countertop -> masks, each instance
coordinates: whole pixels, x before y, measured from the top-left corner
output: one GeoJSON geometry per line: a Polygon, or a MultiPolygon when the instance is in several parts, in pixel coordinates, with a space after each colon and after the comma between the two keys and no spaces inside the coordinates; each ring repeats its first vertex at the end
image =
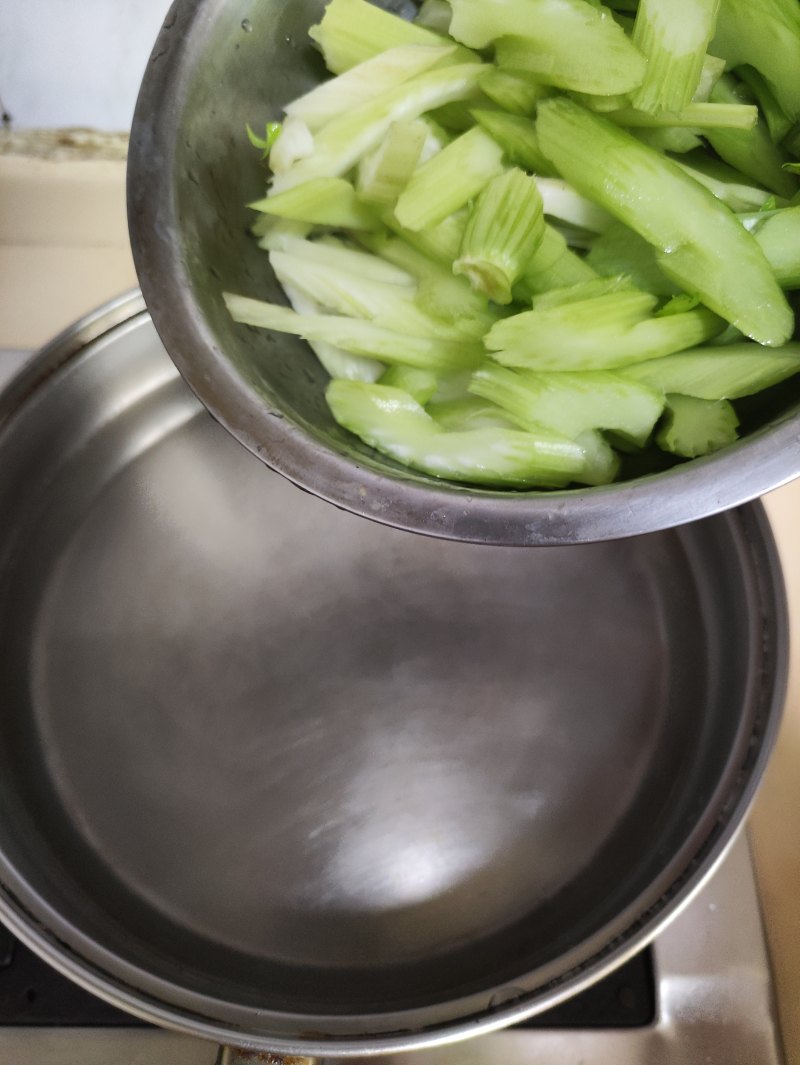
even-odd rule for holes
{"type": "MultiPolygon", "coordinates": [[[[0,157],[0,349],[27,349],[37,347],[82,315],[137,284],[125,228],[124,163],[110,160],[38,159],[9,155],[0,157]]],[[[800,1065],[800,762],[800,640],[793,640],[788,700],[782,732],[749,824],[756,859],[760,888],[778,994],[781,1024],[789,1065],[800,1065]]],[[[765,501],[782,557],[794,633],[800,633],[800,481],[771,494],[765,501]]],[[[0,380],[8,368],[0,362],[0,380]]]]}

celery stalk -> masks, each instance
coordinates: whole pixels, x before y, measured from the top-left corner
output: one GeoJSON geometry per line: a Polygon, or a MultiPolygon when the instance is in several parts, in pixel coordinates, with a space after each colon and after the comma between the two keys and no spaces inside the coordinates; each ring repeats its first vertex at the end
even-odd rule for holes
{"type": "Polygon", "coordinates": [[[720,0],[671,0],[667,5],[661,0],[640,0],[633,32],[633,42],[647,58],[647,69],[642,83],[633,96],[633,103],[636,108],[652,113],[681,111],[688,107],[699,86],[705,54],[715,30],[720,0]]]}
{"type": "MultiPolygon", "coordinates": [[[[773,143],[765,120],[761,118],[754,129],[747,131],[707,129],[706,135],[713,148],[722,159],[755,181],[781,196],[790,197],[798,190],[797,181],[781,168],[786,158],[773,143]]],[[[712,101],[722,105],[748,100],[747,90],[729,75],[723,75],[712,92],[712,101]]]]}
{"type": "Polygon", "coordinates": [[[760,247],[726,208],[707,190],[687,176],[678,165],[638,142],[633,136],[564,98],[544,101],[539,108],[537,126],[542,148],[566,179],[583,194],[600,204],[657,248],[660,267],[687,292],[699,295],[703,302],[750,337],[773,347],[786,342],[794,330],[794,317],[760,247]]]}
{"type": "Polygon", "coordinates": [[[458,138],[427,163],[418,169],[397,202],[395,216],[402,227],[412,231],[420,231],[441,222],[475,197],[491,179],[503,170],[503,154],[496,142],[478,127],[458,138]]]}
{"type": "Polygon", "coordinates": [[[674,282],[669,279],[657,265],[655,249],[634,231],[618,223],[594,241],[587,257],[588,264],[602,276],[626,275],[637,288],[661,296],[673,296],[679,290],[674,282]]]}
{"type": "Polygon", "coordinates": [[[600,95],[610,95],[629,92],[640,84],[645,74],[646,62],[605,8],[587,5],[583,0],[450,0],[453,11],[451,34],[455,39],[472,47],[483,48],[496,41],[496,58],[501,67],[535,74],[541,81],[561,88],[600,95]]]}
{"type": "Polygon", "coordinates": [[[478,123],[496,142],[502,149],[510,163],[530,172],[545,176],[556,176],[555,169],[542,153],[539,144],[535,123],[526,117],[499,111],[476,109],[471,112],[478,123]]]}
{"type": "Polygon", "coordinates": [[[490,181],[480,194],[471,211],[462,243],[460,256],[453,265],[453,273],[467,277],[474,288],[500,304],[512,303],[512,289],[541,242],[545,226],[542,199],[536,181],[518,169],[512,169],[490,181]]]}
{"type": "Polygon", "coordinates": [[[397,122],[390,127],[385,139],[373,153],[364,157],[359,164],[357,183],[357,191],[360,198],[369,204],[380,206],[390,206],[394,205],[416,169],[428,136],[428,130],[423,122],[417,120],[409,122],[397,122]]]}
{"type": "Polygon", "coordinates": [[[398,86],[453,57],[457,49],[456,45],[440,41],[435,44],[412,44],[391,48],[362,62],[336,77],[322,83],[304,95],[297,98],[285,107],[287,115],[301,120],[315,133],[331,120],[362,104],[365,98],[372,98],[398,86]]]}
{"type": "Polygon", "coordinates": [[[449,3],[445,0],[424,0],[414,20],[415,23],[430,29],[439,34],[448,35],[452,13],[449,3]]]}
{"type": "Polygon", "coordinates": [[[581,195],[567,182],[560,179],[537,177],[537,184],[542,198],[545,215],[574,227],[596,234],[603,233],[614,224],[614,219],[606,210],[581,195]]]}
{"type": "Polygon", "coordinates": [[[307,238],[315,226],[311,223],[294,221],[280,218],[265,214],[261,214],[251,227],[251,233],[259,238],[259,247],[265,250],[282,250],[290,241],[307,238]]]}
{"type": "Polygon", "coordinates": [[[370,446],[403,464],[440,478],[493,487],[563,487],[579,476],[585,464],[584,450],[577,444],[544,431],[535,435],[511,429],[478,429],[467,432],[447,432],[408,394],[398,389],[355,382],[335,381],[328,387],[327,400],[336,421],[370,446]]]}
{"type": "Polygon", "coordinates": [[[378,146],[394,122],[415,119],[425,112],[444,103],[470,95],[485,67],[478,62],[431,70],[375,97],[328,122],[315,137],[315,151],[313,156],[302,160],[274,179],[272,189],[277,193],[318,177],[342,177],[366,154],[378,146]]]}
{"type": "MultiPolygon", "coordinates": [[[[372,383],[378,380],[384,372],[384,365],[376,360],[353,354],[324,341],[309,341],[309,345],[312,349],[323,367],[332,379],[359,380],[372,383]]],[[[316,304],[290,285],[285,285],[284,290],[294,311],[300,314],[314,314],[320,310],[316,304]]]]}
{"type": "Polygon", "coordinates": [[[429,415],[443,428],[451,432],[463,432],[476,429],[495,428],[518,429],[519,427],[499,406],[475,396],[468,394],[457,398],[429,403],[426,409],[429,415]]]}
{"type": "Polygon", "coordinates": [[[596,298],[619,292],[629,292],[638,290],[627,275],[619,275],[599,277],[569,286],[552,289],[548,291],[534,296],[533,303],[534,309],[538,311],[596,298]]]}
{"type": "Polygon", "coordinates": [[[359,200],[353,187],[348,181],[340,178],[316,178],[280,193],[249,204],[250,208],[261,213],[288,220],[355,230],[375,230],[379,224],[376,216],[359,200]]]}
{"type": "Polygon", "coordinates": [[[702,147],[702,140],[693,130],[677,127],[668,127],[659,128],[632,128],[632,132],[641,142],[658,151],[679,154],[685,154],[702,147]]]}
{"type": "Polygon", "coordinates": [[[709,102],[714,87],[725,70],[725,61],[712,55],[706,54],[703,61],[699,85],[693,97],[693,102],[709,102]]]}
{"type": "Polygon", "coordinates": [[[770,198],[770,194],[765,190],[750,183],[746,177],[724,163],[704,155],[696,155],[683,160],[676,161],[683,171],[709,190],[732,210],[736,212],[756,211],[762,208],[770,198]]]}
{"type": "MultiPolygon", "coordinates": [[[[310,28],[309,35],[322,50],[328,69],[335,74],[341,74],[381,53],[397,47],[417,45],[438,47],[443,43],[441,37],[431,30],[407,21],[365,0],[330,0],[320,23],[310,28]]],[[[476,58],[464,48],[458,48],[457,61],[463,62],[476,58]]]]}
{"type": "Polygon", "coordinates": [[[661,393],[617,374],[606,372],[559,372],[539,373],[513,370],[486,363],[474,373],[470,392],[493,402],[510,413],[524,426],[544,426],[573,439],[590,429],[615,430],[641,448],[645,445],[663,411],[664,401],[661,393]]]}
{"type": "Polygon", "coordinates": [[[354,354],[368,356],[387,363],[399,363],[435,371],[448,371],[475,365],[480,361],[481,353],[476,345],[427,337],[410,337],[381,327],[370,321],[318,314],[299,314],[284,307],[225,292],[224,299],[229,312],[235,321],[241,324],[297,335],[309,341],[330,343],[354,354]]]}
{"type": "Polygon", "coordinates": [[[740,222],[752,233],[764,252],[781,287],[788,290],[800,288],[800,205],[770,212],[740,216],[740,222]]]}
{"type": "Polygon", "coordinates": [[[381,386],[399,389],[407,393],[422,406],[426,405],[438,390],[438,377],[430,371],[396,364],[385,370],[378,382],[381,386]]]}
{"type": "Polygon", "coordinates": [[[709,103],[689,103],[681,111],[660,111],[655,113],[629,108],[608,112],[607,117],[620,126],[632,128],[654,128],[665,127],[684,128],[692,130],[751,130],[758,122],[758,108],[752,104],[737,102],[711,102],[709,103]]]}
{"type": "Polygon", "coordinates": [[[580,476],[580,483],[592,486],[599,486],[613,483],[617,479],[621,466],[621,461],[601,432],[590,430],[577,437],[575,442],[581,446],[584,452],[584,466],[580,476]]]}
{"type": "Polygon", "coordinates": [[[267,249],[286,252],[297,258],[314,265],[324,266],[347,275],[352,275],[372,281],[403,287],[415,291],[415,278],[411,273],[381,258],[376,254],[371,254],[353,247],[334,237],[327,237],[313,241],[293,236],[285,239],[280,247],[267,249]]]}
{"type": "Polygon", "coordinates": [[[598,276],[596,271],[585,261],[569,249],[563,236],[550,225],[546,225],[541,244],[527,265],[522,279],[518,287],[520,298],[529,299],[533,295],[590,281],[598,276]]]}
{"type": "Polygon", "coordinates": [[[495,67],[489,67],[478,82],[481,91],[504,111],[513,115],[526,116],[533,115],[540,100],[552,95],[553,89],[544,85],[521,73],[502,71],[495,67]]]}
{"type": "Polygon", "coordinates": [[[719,347],[701,347],[628,367],[623,371],[626,377],[666,393],[677,393],[707,400],[734,400],[755,394],[800,373],[800,343],[790,343],[780,348],[766,349],[750,341],[719,347]]]}
{"type": "Polygon", "coordinates": [[[665,425],[657,432],[656,441],[661,449],[686,458],[695,458],[710,454],[737,441],[739,422],[733,407],[725,400],[710,401],[676,394],[667,396],[665,425]]]}
{"type": "Polygon", "coordinates": [[[751,66],[737,67],[736,74],[748,87],[756,99],[765,119],[773,143],[777,145],[787,136],[793,125],[792,121],[786,114],[778,102],[768,82],[760,72],[751,66]]]}

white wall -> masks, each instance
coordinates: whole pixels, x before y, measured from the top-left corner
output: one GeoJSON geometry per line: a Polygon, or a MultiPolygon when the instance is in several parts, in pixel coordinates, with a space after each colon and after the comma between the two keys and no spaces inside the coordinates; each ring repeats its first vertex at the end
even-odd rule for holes
{"type": "Polygon", "coordinates": [[[129,129],[141,77],[153,44],[170,4],[168,0],[0,0],[0,96],[17,129],[49,127],[86,126],[103,130],[120,131],[129,129]]]}

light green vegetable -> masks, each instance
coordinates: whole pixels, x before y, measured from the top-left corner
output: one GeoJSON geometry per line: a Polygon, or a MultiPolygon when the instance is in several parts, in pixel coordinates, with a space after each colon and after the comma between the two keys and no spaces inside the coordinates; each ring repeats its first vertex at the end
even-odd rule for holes
{"type": "Polygon", "coordinates": [[[529,263],[517,288],[519,296],[523,300],[551,290],[569,287],[593,280],[598,275],[592,266],[568,248],[565,238],[550,225],[545,225],[542,241],[529,263]]]}
{"type": "Polygon", "coordinates": [[[770,212],[740,216],[741,223],[752,233],[764,252],[778,281],[784,289],[800,289],[800,206],[770,212]]]}
{"type": "Polygon", "coordinates": [[[448,34],[452,14],[450,6],[447,0],[424,0],[414,20],[415,23],[430,29],[439,34],[448,34]]]}
{"type": "Polygon", "coordinates": [[[533,115],[540,100],[552,95],[552,89],[523,74],[500,70],[495,67],[489,67],[479,80],[479,86],[484,95],[500,107],[502,111],[512,115],[527,116],[533,115]]]}
{"type": "Polygon", "coordinates": [[[369,204],[384,207],[394,205],[411,178],[418,164],[429,133],[424,123],[418,120],[410,122],[397,122],[390,127],[382,144],[371,154],[362,158],[358,168],[357,191],[360,198],[369,204]]]}
{"type": "Polygon", "coordinates": [[[677,286],[658,266],[655,249],[636,233],[621,223],[617,223],[594,241],[587,257],[587,263],[601,276],[626,275],[638,289],[661,296],[672,296],[679,291],[677,286]]]}
{"type": "Polygon", "coordinates": [[[681,395],[668,395],[667,400],[667,411],[663,428],[659,430],[656,440],[661,449],[686,458],[695,458],[710,454],[735,442],[738,437],[739,421],[733,407],[725,400],[709,401],[681,395]]]}
{"type": "Polygon", "coordinates": [[[700,84],[704,58],[715,29],[720,0],[670,0],[669,4],[661,0],[640,0],[633,32],[633,42],[648,60],[644,80],[633,96],[634,107],[654,114],[663,111],[681,111],[689,106],[700,84]]]}
{"type": "MultiPolygon", "coordinates": [[[[386,369],[381,362],[365,357],[353,354],[325,341],[308,340],[309,345],[314,352],[322,366],[332,379],[357,380],[373,383],[379,379],[386,369]]],[[[302,293],[296,290],[290,285],[284,285],[284,290],[293,309],[299,314],[319,314],[319,307],[302,293]]]]}
{"type": "Polygon", "coordinates": [[[418,403],[424,407],[436,393],[438,386],[438,377],[430,371],[396,364],[387,368],[379,380],[380,386],[395,388],[407,393],[418,403]]]}
{"type": "Polygon", "coordinates": [[[535,174],[545,176],[555,176],[557,172],[541,151],[534,121],[525,117],[500,111],[476,109],[471,112],[478,123],[496,142],[502,149],[508,161],[512,164],[535,174]]]}
{"type": "Polygon", "coordinates": [[[778,145],[789,133],[793,124],[778,102],[769,84],[762,74],[752,66],[741,66],[736,69],[735,73],[744,83],[752,93],[764,116],[773,144],[778,145]]]}
{"type": "Polygon", "coordinates": [[[756,125],[758,118],[758,108],[752,104],[733,102],[711,102],[709,103],[690,103],[681,111],[660,111],[653,114],[632,108],[625,108],[608,112],[608,117],[620,126],[634,128],[657,128],[661,127],[684,128],[691,130],[750,130],[756,125]]]}
{"type": "Polygon", "coordinates": [[[767,350],[754,343],[745,342],[719,347],[699,348],[629,367],[624,372],[625,376],[666,393],[677,393],[707,400],[734,400],[757,393],[800,373],[800,343],[790,343],[781,348],[767,350]]]}
{"type": "Polygon", "coordinates": [[[518,429],[518,425],[497,405],[474,395],[467,394],[456,398],[431,402],[426,407],[427,413],[444,429],[451,432],[465,432],[477,429],[493,428],[518,429]]]}
{"type": "Polygon", "coordinates": [[[344,179],[331,177],[314,179],[284,192],[255,202],[249,205],[252,209],[268,215],[288,220],[355,230],[375,230],[378,225],[378,219],[358,198],[352,185],[344,179]]]}

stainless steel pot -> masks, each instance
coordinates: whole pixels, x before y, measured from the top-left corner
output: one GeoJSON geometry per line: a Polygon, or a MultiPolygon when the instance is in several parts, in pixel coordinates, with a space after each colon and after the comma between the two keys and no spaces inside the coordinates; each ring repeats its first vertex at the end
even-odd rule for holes
{"type": "MultiPolygon", "coordinates": [[[[321,14],[324,0],[178,0],[164,25],[144,79],[132,133],[129,172],[129,214],[135,260],[147,304],[166,347],[192,389],[219,422],[268,465],[307,490],[354,513],[397,527],[455,540],[499,544],[567,544],[627,537],[696,520],[756,498],[795,477],[800,471],[800,380],[786,384],[750,406],[746,414],[747,437],[719,454],[654,475],[601,489],[546,493],[493,492],[462,488],[409,472],[367,448],[335,425],[323,400],[325,374],[304,342],[233,325],[223,308],[219,293],[224,289],[285,303],[262,251],[246,231],[253,215],[243,205],[263,196],[264,178],[244,133],[244,125],[279,118],[284,104],[323,76],[321,58],[310,48],[306,30],[321,14]]],[[[408,14],[415,9],[410,0],[384,0],[383,6],[408,14]]]]}
{"type": "Polygon", "coordinates": [[[122,1008],[160,1024],[240,1047],[322,1056],[391,1053],[463,1039],[519,1020],[571,996],[639,949],[676,913],[719,860],[744,817],[775,736],[786,676],[786,619],[779,566],[763,510],[757,504],[684,528],[626,541],[540,552],[445,543],[375,526],[326,505],[271,474],[211,420],[180,379],[136,296],[105,308],[48,347],[0,397],[0,915],[21,939],[73,979],[122,1008]]]}

